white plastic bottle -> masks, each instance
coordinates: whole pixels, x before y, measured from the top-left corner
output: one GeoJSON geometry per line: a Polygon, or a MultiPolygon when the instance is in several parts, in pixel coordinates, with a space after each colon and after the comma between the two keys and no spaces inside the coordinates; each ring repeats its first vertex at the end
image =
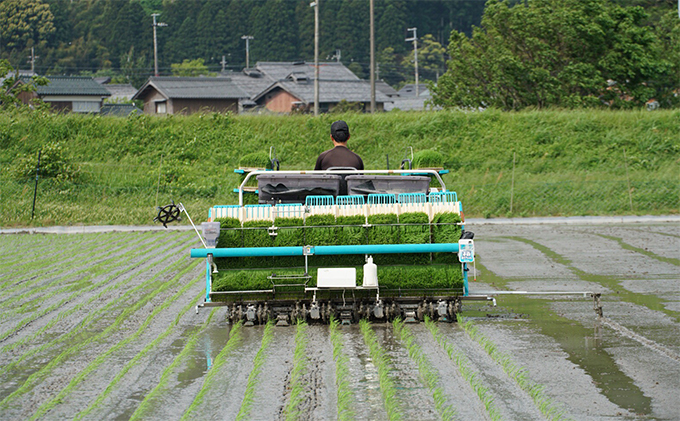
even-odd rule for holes
{"type": "Polygon", "coordinates": [[[363,268],[363,287],[378,287],[377,266],[373,262],[372,256],[369,256],[366,263],[363,268]]]}

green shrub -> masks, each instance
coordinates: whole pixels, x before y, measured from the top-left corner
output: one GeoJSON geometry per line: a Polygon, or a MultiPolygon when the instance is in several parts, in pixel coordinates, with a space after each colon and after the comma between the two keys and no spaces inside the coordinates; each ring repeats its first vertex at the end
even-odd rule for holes
{"type": "Polygon", "coordinates": [[[437,151],[431,149],[427,149],[418,152],[414,154],[413,164],[413,168],[442,168],[444,163],[444,158],[442,154],[437,151]]]}

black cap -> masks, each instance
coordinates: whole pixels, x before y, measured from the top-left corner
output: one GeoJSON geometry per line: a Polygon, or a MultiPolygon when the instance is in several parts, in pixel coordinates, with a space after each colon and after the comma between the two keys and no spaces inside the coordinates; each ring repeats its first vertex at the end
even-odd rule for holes
{"type": "Polygon", "coordinates": [[[331,124],[331,134],[334,139],[339,142],[344,142],[348,140],[350,136],[349,128],[346,122],[342,120],[338,120],[331,124]]]}

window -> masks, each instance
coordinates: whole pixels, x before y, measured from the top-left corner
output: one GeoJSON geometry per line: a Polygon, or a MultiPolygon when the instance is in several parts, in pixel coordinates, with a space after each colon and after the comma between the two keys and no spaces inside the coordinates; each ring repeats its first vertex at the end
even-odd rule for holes
{"type": "Polygon", "coordinates": [[[98,101],[73,101],[72,106],[72,111],[78,113],[98,113],[100,110],[100,106],[98,101]]]}
{"type": "Polygon", "coordinates": [[[159,114],[163,114],[167,113],[167,108],[165,100],[160,102],[157,102],[155,103],[156,107],[156,113],[159,114]]]}

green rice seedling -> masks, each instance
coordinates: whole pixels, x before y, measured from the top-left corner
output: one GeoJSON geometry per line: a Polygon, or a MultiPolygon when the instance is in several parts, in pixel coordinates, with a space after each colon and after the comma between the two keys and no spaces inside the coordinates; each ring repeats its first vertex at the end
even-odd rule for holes
{"type": "MultiPolygon", "coordinates": [[[[274,275],[281,276],[298,275],[302,275],[303,269],[271,269],[269,270],[253,270],[231,271],[223,271],[213,274],[212,290],[217,292],[222,291],[241,291],[271,289],[274,283],[268,277],[274,275]]],[[[276,285],[291,284],[298,284],[303,281],[300,279],[276,279],[276,285]]],[[[316,284],[315,278],[317,272],[313,271],[309,273],[311,277],[309,284],[311,286],[316,284]]]]}
{"type": "Polygon", "coordinates": [[[446,352],[448,356],[456,365],[461,374],[471,386],[483,404],[491,421],[497,421],[502,419],[501,415],[494,401],[494,397],[483,383],[477,374],[471,369],[469,360],[462,351],[458,349],[451,343],[445,340],[442,336],[435,322],[426,316],[425,319],[425,324],[435,340],[446,352]]]}
{"type": "MultiPolygon", "coordinates": [[[[429,218],[427,214],[423,212],[412,212],[410,213],[404,213],[399,215],[399,228],[400,242],[403,244],[426,244],[431,242],[431,235],[430,231],[429,218]]],[[[413,254],[405,254],[401,256],[402,264],[422,265],[430,263],[430,253],[415,253],[413,254]]]]}
{"type": "Polygon", "coordinates": [[[442,154],[435,150],[429,149],[425,149],[427,150],[422,150],[415,153],[413,159],[413,168],[419,169],[426,168],[442,168],[444,163],[444,158],[442,154]]]}
{"type": "Polygon", "coordinates": [[[258,351],[254,359],[254,363],[253,368],[249,375],[243,400],[239,411],[235,420],[246,420],[250,419],[250,412],[253,403],[256,390],[260,380],[260,374],[266,357],[265,353],[269,345],[273,338],[273,334],[274,324],[273,320],[269,320],[265,327],[260,349],[258,351]]]}
{"type": "MultiPolygon", "coordinates": [[[[433,220],[432,232],[434,243],[458,243],[461,233],[461,229],[458,223],[461,222],[460,215],[450,212],[436,214],[433,220]]],[[[458,263],[458,258],[456,253],[433,253],[433,258],[436,263],[446,263],[451,264],[458,263]]]]}
{"type": "Polygon", "coordinates": [[[544,392],[544,386],[538,384],[530,380],[525,369],[520,367],[515,364],[511,356],[498,350],[496,345],[482,334],[471,321],[462,316],[458,316],[458,322],[467,334],[481,346],[493,360],[501,366],[508,376],[512,378],[519,386],[523,390],[531,397],[537,407],[546,418],[553,420],[562,420],[569,419],[564,409],[550,399],[544,392]]]}
{"type": "MultiPolygon", "coordinates": [[[[217,243],[217,247],[222,248],[240,248],[244,246],[243,232],[240,220],[236,218],[216,218],[214,222],[220,222],[220,234],[217,243]]],[[[231,258],[223,257],[215,258],[215,263],[220,270],[225,269],[235,269],[244,267],[243,259],[235,257],[231,258]]]]}
{"type": "MultiPolygon", "coordinates": [[[[361,215],[353,216],[339,216],[336,220],[336,224],[339,226],[336,230],[337,245],[363,245],[367,243],[366,230],[363,226],[365,222],[365,217],[361,215]]],[[[359,266],[365,264],[364,255],[346,255],[344,256],[336,256],[338,266],[359,266]]]]}
{"type": "MultiPolygon", "coordinates": [[[[87,268],[79,272],[84,273],[89,273],[90,277],[80,281],[77,285],[78,287],[76,291],[58,302],[46,307],[41,307],[39,311],[35,311],[20,321],[11,329],[0,334],[0,341],[22,328],[33,321],[45,315],[62,307],[65,303],[69,302],[79,296],[104,284],[104,281],[93,285],[89,279],[102,275],[107,271],[109,266],[121,263],[121,258],[115,256],[111,258],[109,265],[103,268],[97,267],[90,271],[87,268]],[[83,288],[79,287],[83,285],[89,285],[83,288]]],[[[132,251],[128,253],[128,261],[133,259],[136,252],[132,251]]],[[[73,286],[71,285],[64,288],[63,291],[67,291],[73,286]]],[[[154,248],[149,245],[148,249],[154,248]]],[[[169,243],[171,239],[166,240],[169,243]]]]}
{"type": "MultiPolygon", "coordinates": [[[[269,229],[272,225],[272,221],[262,220],[255,220],[253,221],[247,221],[243,223],[243,227],[244,247],[270,247],[274,246],[274,239],[269,234],[269,229]]],[[[245,257],[241,259],[244,268],[265,268],[272,267],[274,262],[272,257],[245,257]]]]}
{"type": "MultiPolygon", "coordinates": [[[[101,283],[91,283],[93,279],[108,272],[112,266],[120,266],[122,258],[118,254],[121,249],[130,245],[122,245],[118,247],[107,247],[103,245],[81,256],[81,261],[90,263],[83,268],[70,273],[67,282],[59,275],[69,270],[73,270],[74,263],[70,261],[58,270],[48,275],[55,280],[42,285],[36,286],[29,282],[23,282],[13,288],[3,289],[3,294],[9,295],[19,289],[27,289],[24,293],[18,294],[2,302],[2,307],[12,312],[22,312],[23,306],[17,306],[13,304],[28,299],[46,302],[53,296],[74,291],[69,297],[49,307],[44,307],[38,312],[33,312],[21,323],[26,324],[57,308],[61,308],[63,304],[101,285],[101,283]],[[60,288],[55,288],[62,284],[66,284],[60,288]],[[40,295],[44,291],[48,291],[45,295],[40,295]]],[[[138,239],[131,244],[136,245],[143,240],[138,239]]],[[[128,254],[128,260],[136,256],[128,254]]],[[[35,279],[40,280],[43,276],[39,276],[35,279]]],[[[0,340],[6,336],[2,335],[0,340]]],[[[147,245],[147,249],[152,246],[147,245]]],[[[3,318],[7,313],[3,313],[3,318]]]]}
{"type": "MultiPolygon", "coordinates": [[[[161,376],[159,381],[151,392],[148,393],[132,415],[130,417],[130,421],[147,418],[153,404],[153,400],[165,389],[171,376],[182,362],[186,360],[189,354],[194,351],[198,343],[199,337],[204,334],[205,330],[209,325],[217,309],[215,308],[209,314],[206,320],[199,328],[194,331],[186,342],[182,350],[173,360],[171,364],[166,367],[161,376]]],[[[81,412],[78,415],[81,419],[85,414],[81,412]]]]}
{"type": "MultiPolygon", "coordinates": [[[[277,228],[277,235],[274,241],[274,245],[278,247],[304,246],[304,222],[303,218],[276,218],[274,224],[277,228]]],[[[274,257],[274,267],[299,267],[304,266],[304,258],[296,256],[290,257],[274,257]]]]}
{"type": "MultiPolygon", "coordinates": [[[[305,243],[314,246],[336,245],[337,239],[336,228],[333,227],[336,223],[334,215],[323,214],[325,215],[311,215],[305,219],[305,243]]],[[[334,266],[336,262],[336,256],[313,256],[309,258],[309,265],[320,267],[334,266]]]]}
{"type": "Polygon", "coordinates": [[[307,371],[308,360],[307,359],[307,324],[303,321],[299,320],[296,325],[295,344],[293,360],[293,367],[290,378],[290,394],[284,412],[286,420],[294,421],[299,419],[301,414],[300,405],[304,399],[304,391],[306,385],[302,382],[307,371]]]}
{"type": "MultiPolygon", "coordinates": [[[[142,335],[154,319],[163,311],[169,307],[192,287],[202,280],[201,276],[195,278],[177,291],[174,295],[167,299],[160,305],[155,307],[140,326],[133,334],[118,342],[105,352],[100,354],[84,369],[80,370],[76,376],[55,396],[40,406],[31,418],[33,420],[42,418],[46,413],[59,403],[74,390],[76,386],[101,365],[116,352],[123,349],[142,335]]],[[[122,377],[135,364],[127,365],[117,375],[104,392],[106,394],[110,393],[112,385],[119,381],[122,377]]],[[[186,305],[182,311],[186,312],[197,304],[202,295],[199,295],[193,299],[191,305],[186,305]]],[[[133,359],[137,358],[137,361],[151,349],[156,344],[152,343],[133,359]]],[[[170,326],[163,335],[167,336],[173,328],[170,326]]]]}
{"type": "MultiPolygon", "coordinates": [[[[185,266],[170,280],[162,284],[150,293],[146,294],[138,301],[132,305],[128,306],[117,316],[115,320],[99,333],[83,341],[73,344],[67,349],[51,359],[50,362],[29,376],[20,387],[4,398],[0,403],[0,407],[4,406],[14,399],[26,393],[31,390],[45,378],[45,376],[70,356],[78,352],[89,344],[102,339],[108,337],[119,328],[121,324],[147,303],[160,294],[171,287],[177,286],[177,283],[184,275],[197,267],[199,262],[196,262],[185,266]]],[[[3,367],[3,371],[8,369],[9,363],[7,367],[3,367]]],[[[195,281],[201,280],[198,277],[195,281]]]]}
{"type": "Polygon", "coordinates": [[[441,379],[436,370],[432,365],[428,358],[424,355],[420,346],[416,343],[412,333],[404,324],[403,320],[399,319],[395,319],[393,323],[394,331],[398,340],[404,344],[408,351],[410,358],[417,364],[424,384],[432,393],[436,408],[442,420],[451,420],[455,419],[456,413],[455,407],[451,404],[447,404],[447,398],[440,385],[441,379]]]}
{"type": "MultiPolygon", "coordinates": [[[[97,396],[96,400],[85,409],[76,415],[74,419],[78,420],[82,419],[96,408],[100,406],[113,389],[120,381],[125,374],[133,367],[166,337],[171,333],[177,323],[168,326],[165,331],[155,338],[153,341],[146,345],[144,349],[138,353],[130,360],[126,364],[116,375],[104,391],[97,396]]],[[[176,321],[181,317],[186,314],[195,307],[198,302],[203,296],[200,294],[182,308],[177,316],[176,321]]],[[[206,322],[202,328],[197,331],[202,331],[205,326],[209,323],[216,309],[213,309],[210,313],[206,322]]]]}
{"type": "Polygon", "coordinates": [[[429,266],[378,266],[378,277],[381,288],[390,289],[439,289],[462,288],[463,284],[462,279],[462,273],[458,267],[448,267],[444,265],[431,265],[429,266]]]}
{"type": "Polygon", "coordinates": [[[194,399],[192,403],[182,416],[181,420],[191,420],[196,419],[194,412],[201,405],[213,382],[219,379],[215,379],[226,362],[230,354],[236,350],[240,345],[242,341],[242,322],[240,321],[231,327],[229,334],[229,339],[224,347],[214,359],[213,364],[204,381],[201,389],[194,399]]]}
{"type": "MultiPolygon", "coordinates": [[[[90,313],[67,333],[41,345],[29,349],[18,358],[0,368],[0,374],[7,372],[15,367],[19,367],[32,356],[46,350],[55,350],[60,343],[68,343],[91,323],[104,314],[113,312],[117,304],[125,302],[140,296],[148,285],[143,283],[128,291],[117,299],[90,313]]],[[[51,326],[71,313],[100,300],[102,296],[123,287],[141,273],[145,269],[141,268],[131,273],[129,277],[111,285],[88,300],[70,309],[61,312],[46,325],[34,334],[23,338],[18,341],[5,345],[0,352],[9,352],[32,341],[41,334],[48,332],[51,326]]],[[[167,266],[166,269],[156,274],[149,282],[152,284],[158,281],[169,272],[180,270],[185,263],[181,260],[167,266]]],[[[124,268],[111,275],[111,279],[117,278],[130,269],[124,268]]],[[[168,254],[165,258],[157,263],[161,265],[175,258],[172,254],[168,254]]],[[[156,294],[153,291],[150,295],[156,294]]]]}
{"type": "Polygon", "coordinates": [[[368,348],[372,361],[378,372],[380,388],[383,401],[388,417],[391,421],[400,420],[404,418],[400,400],[397,393],[395,384],[390,375],[392,369],[388,356],[378,342],[375,332],[372,330],[370,322],[363,319],[360,322],[360,329],[363,335],[364,341],[368,348]]]}
{"type": "MultiPolygon", "coordinates": [[[[399,228],[396,224],[399,222],[396,214],[377,214],[368,216],[368,224],[372,225],[368,229],[368,244],[400,244],[399,228]]],[[[379,266],[382,265],[389,265],[400,264],[402,256],[398,254],[385,254],[374,256],[374,263],[379,266]]]]}
{"type": "Polygon", "coordinates": [[[337,392],[337,408],[339,421],[350,421],[355,419],[355,414],[352,408],[353,394],[350,384],[349,373],[349,358],[343,351],[343,341],[340,332],[338,319],[331,318],[329,330],[333,349],[333,356],[335,363],[336,382],[337,392]]]}

